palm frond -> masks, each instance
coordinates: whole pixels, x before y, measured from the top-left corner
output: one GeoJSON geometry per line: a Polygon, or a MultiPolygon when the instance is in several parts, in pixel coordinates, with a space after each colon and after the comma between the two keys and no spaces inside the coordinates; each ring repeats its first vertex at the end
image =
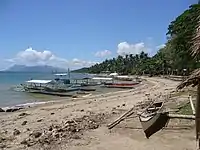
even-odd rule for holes
{"type": "Polygon", "coordinates": [[[200,16],[199,14],[198,20],[199,20],[197,25],[196,30],[194,37],[191,42],[192,43],[191,50],[191,55],[194,57],[196,57],[200,55],[200,16]]]}

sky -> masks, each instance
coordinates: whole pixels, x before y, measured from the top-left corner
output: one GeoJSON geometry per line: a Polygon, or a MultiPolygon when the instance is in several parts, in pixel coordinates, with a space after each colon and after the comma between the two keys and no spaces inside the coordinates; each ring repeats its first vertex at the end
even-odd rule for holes
{"type": "Polygon", "coordinates": [[[172,21],[192,4],[197,3],[197,0],[0,0],[0,70],[7,68],[15,64],[20,65],[48,65],[65,68],[77,68],[86,67],[110,58],[117,57],[118,55],[137,54],[143,51],[153,55],[167,42],[166,35],[168,25],[172,21]]]}

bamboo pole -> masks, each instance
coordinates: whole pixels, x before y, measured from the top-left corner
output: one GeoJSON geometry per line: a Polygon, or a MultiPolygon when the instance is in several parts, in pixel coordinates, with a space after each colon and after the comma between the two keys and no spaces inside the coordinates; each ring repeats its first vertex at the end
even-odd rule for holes
{"type": "Polygon", "coordinates": [[[190,103],[192,110],[194,116],[195,114],[195,110],[194,105],[192,100],[192,96],[189,96],[190,103]]]}
{"type": "Polygon", "coordinates": [[[200,127],[200,82],[198,83],[197,94],[196,109],[195,117],[196,131],[196,140],[198,141],[198,145],[199,147],[198,148],[200,149],[200,141],[199,137],[200,127]]]}
{"type": "Polygon", "coordinates": [[[115,126],[125,119],[126,117],[132,115],[130,114],[134,114],[133,113],[134,108],[132,108],[126,112],[114,121],[111,123],[107,125],[109,129],[113,128],[115,126]]]}

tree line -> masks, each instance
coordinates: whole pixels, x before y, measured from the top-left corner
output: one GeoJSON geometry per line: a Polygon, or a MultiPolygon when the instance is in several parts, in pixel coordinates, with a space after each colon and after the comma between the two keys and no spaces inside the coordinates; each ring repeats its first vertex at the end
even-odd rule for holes
{"type": "Polygon", "coordinates": [[[170,23],[168,27],[168,31],[166,34],[167,38],[167,42],[164,48],[161,48],[155,55],[151,57],[146,53],[142,52],[139,54],[134,55],[132,54],[124,56],[120,56],[120,55],[116,58],[111,59],[107,60],[107,59],[101,63],[93,65],[89,68],[84,68],[84,72],[95,73],[99,73],[103,71],[117,72],[121,74],[150,74],[154,75],[163,74],[174,74],[178,75],[187,74],[195,69],[200,67],[199,57],[192,58],[191,53],[191,41],[194,37],[193,36],[196,30],[195,30],[197,25],[200,20],[198,16],[199,16],[200,12],[200,4],[195,4],[190,6],[190,7],[174,20],[170,23]]]}

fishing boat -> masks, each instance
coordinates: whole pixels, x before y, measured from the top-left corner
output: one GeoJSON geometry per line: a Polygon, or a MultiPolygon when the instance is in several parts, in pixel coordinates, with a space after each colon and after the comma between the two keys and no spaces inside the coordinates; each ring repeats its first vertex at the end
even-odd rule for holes
{"type": "Polygon", "coordinates": [[[53,84],[55,83],[51,81],[53,80],[30,80],[25,82],[28,83],[23,86],[23,87],[25,91],[25,92],[34,93],[44,94],[48,95],[65,96],[70,96],[70,95],[66,93],[69,92],[78,91],[79,89],[80,88],[76,88],[66,87],[67,88],[62,87],[62,88],[57,86],[57,85],[53,84]]]}
{"type": "Polygon", "coordinates": [[[159,103],[155,103],[146,108],[144,112],[143,112],[139,115],[139,119],[141,123],[142,127],[147,138],[148,138],[155,133],[164,127],[165,127],[169,119],[166,113],[163,113],[163,102],[157,102],[159,103]]]}

